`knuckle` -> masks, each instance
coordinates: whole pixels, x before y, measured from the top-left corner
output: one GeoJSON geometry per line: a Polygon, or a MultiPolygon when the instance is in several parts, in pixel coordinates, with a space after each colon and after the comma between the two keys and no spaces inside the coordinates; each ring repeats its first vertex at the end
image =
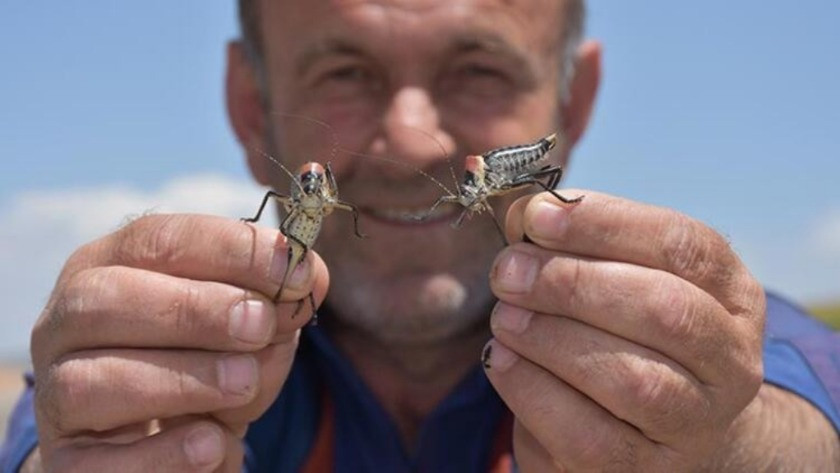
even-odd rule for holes
{"type": "Polygon", "coordinates": [[[737,392],[742,393],[742,400],[743,404],[739,404],[740,408],[747,403],[754,398],[764,381],[764,376],[763,361],[760,353],[757,355],[750,353],[737,363],[737,375],[733,378],[737,392]]]}
{"type": "Polygon", "coordinates": [[[168,266],[179,261],[183,256],[185,246],[182,241],[184,235],[189,233],[186,223],[186,217],[177,215],[144,215],[124,227],[119,232],[117,240],[113,250],[113,256],[115,260],[131,266],[148,267],[168,266]]]}
{"type": "Polygon", "coordinates": [[[233,224],[224,227],[216,240],[219,251],[214,252],[213,256],[215,265],[228,270],[240,269],[246,271],[260,271],[267,278],[269,271],[267,264],[263,267],[258,265],[263,262],[258,257],[258,239],[259,231],[247,225],[233,224]]]}
{"type": "Polygon", "coordinates": [[[171,318],[173,321],[173,332],[180,334],[189,334],[200,333],[205,329],[209,328],[205,317],[196,317],[195,315],[198,311],[204,296],[203,292],[198,285],[186,283],[187,284],[179,284],[175,291],[172,301],[167,309],[166,318],[171,318]]]}
{"type": "Polygon", "coordinates": [[[93,241],[85,244],[77,248],[68,258],[63,267],[59,280],[68,275],[72,274],[76,271],[87,266],[91,258],[91,254],[96,252],[96,250],[99,246],[99,241],[93,241]]]}
{"type": "Polygon", "coordinates": [[[657,411],[665,404],[669,404],[669,398],[674,394],[670,388],[668,376],[664,371],[636,358],[632,358],[625,361],[623,369],[626,374],[626,388],[629,395],[627,399],[635,406],[640,407],[646,412],[653,410],[657,411]]]}
{"type": "MultiPolygon", "coordinates": [[[[77,414],[86,412],[92,390],[94,373],[91,372],[90,365],[77,358],[65,358],[49,368],[46,376],[38,377],[36,384],[36,397],[40,413],[58,432],[67,433],[72,432],[82,427],[76,423],[77,414]]],[[[91,424],[95,424],[96,419],[87,419],[91,424]]]]}
{"type": "Polygon", "coordinates": [[[573,469],[583,471],[632,471],[635,457],[635,446],[620,436],[611,424],[602,423],[598,426],[591,426],[578,436],[566,437],[569,442],[568,451],[575,452],[574,458],[567,462],[573,469]]]}
{"type": "Polygon", "coordinates": [[[553,283],[558,294],[565,300],[569,307],[585,307],[585,301],[582,300],[584,296],[583,289],[585,287],[583,261],[577,258],[563,258],[558,271],[552,271],[555,274],[553,283]]]}
{"type": "Polygon", "coordinates": [[[705,392],[675,377],[675,373],[668,366],[636,362],[635,370],[629,370],[630,374],[627,381],[627,404],[624,408],[636,412],[639,417],[639,424],[644,426],[645,432],[687,435],[696,435],[705,423],[696,421],[709,418],[713,412],[711,403],[705,392]]]}
{"type": "Polygon", "coordinates": [[[687,285],[663,277],[652,294],[652,303],[649,309],[654,315],[651,320],[657,325],[656,331],[665,338],[678,342],[688,342],[696,338],[694,333],[697,321],[697,304],[692,291],[687,285]]]}
{"type": "Polygon", "coordinates": [[[105,295],[106,289],[119,286],[114,280],[119,277],[114,267],[87,269],[79,272],[68,278],[61,291],[56,294],[55,302],[50,319],[50,332],[57,333],[68,329],[79,330],[92,329],[90,317],[84,317],[84,315],[96,310],[98,303],[105,295]]]}
{"type": "Polygon", "coordinates": [[[746,268],[742,268],[743,273],[733,286],[734,295],[730,310],[734,315],[743,316],[749,321],[753,323],[763,330],[766,314],[766,294],[762,285],[747,272],[746,268]]]}
{"type": "Polygon", "coordinates": [[[60,408],[57,402],[58,397],[56,392],[55,385],[52,374],[54,367],[50,366],[42,370],[35,370],[34,399],[34,406],[39,422],[44,421],[48,424],[54,426],[58,426],[60,419],[62,418],[60,408]]]}
{"type": "Polygon", "coordinates": [[[709,250],[706,240],[699,237],[697,225],[688,217],[675,212],[669,212],[670,217],[665,236],[663,250],[666,259],[666,263],[674,274],[703,276],[710,271],[708,257],[709,250]]]}
{"type": "Polygon", "coordinates": [[[690,425],[686,425],[685,419],[693,419],[703,415],[703,409],[692,396],[687,395],[684,388],[679,382],[675,382],[674,373],[666,367],[637,361],[632,363],[634,367],[628,370],[627,387],[627,402],[632,403],[624,408],[637,412],[645,429],[654,432],[672,432],[678,429],[692,429],[690,425]]]}
{"type": "Polygon", "coordinates": [[[669,211],[663,239],[663,251],[665,268],[671,272],[691,281],[699,281],[705,284],[722,285],[729,283],[732,279],[735,265],[731,262],[733,254],[729,244],[721,235],[705,225],[687,216],[675,211],[669,211]]]}

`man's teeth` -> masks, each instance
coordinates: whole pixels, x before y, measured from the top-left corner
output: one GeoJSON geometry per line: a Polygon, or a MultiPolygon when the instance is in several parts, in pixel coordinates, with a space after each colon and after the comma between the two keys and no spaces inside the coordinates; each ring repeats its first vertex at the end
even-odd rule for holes
{"type": "Polygon", "coordinates": [[[418,208],[382,208],[370,209],[370,213],[379,218],[395,221],[406,222],[417,222],[442,216],[446,214],[450,211],[449,206],[442,205],[437,208],[429,215],[428,208],[416,209],[418,208]]]}

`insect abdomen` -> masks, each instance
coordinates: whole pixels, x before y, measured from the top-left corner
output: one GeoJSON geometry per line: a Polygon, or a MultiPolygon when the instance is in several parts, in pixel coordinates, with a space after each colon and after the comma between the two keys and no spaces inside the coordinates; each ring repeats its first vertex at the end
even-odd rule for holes
{"type": "Polygon", "coordinates": [[[543,158],[556,144],[556,135],[553,134],[534,143],[523,145],[519,145],[500,148],[488,152],[483,155],[485,163],[494,171],[501,173],[516,173],[527,169],[532,165],[543,158]]]}
{"type": "Polygon", "coordinates": [[[320,231],[323,218],[319,216],[313,218],[302,213],[290,222],[284,232],[287,235],[292,235],[310,248],[314,245],[320,231]]]}

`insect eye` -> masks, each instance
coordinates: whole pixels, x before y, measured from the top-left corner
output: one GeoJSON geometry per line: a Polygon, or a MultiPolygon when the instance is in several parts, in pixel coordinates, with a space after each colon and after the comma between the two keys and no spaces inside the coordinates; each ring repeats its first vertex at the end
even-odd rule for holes
{"type": "Polygon", "coordinates": [[[474,173],[470,171],[465,171],[465,176],[464,183],[469,186],[474,186],[476,183],[476,177],[474,173]]]}

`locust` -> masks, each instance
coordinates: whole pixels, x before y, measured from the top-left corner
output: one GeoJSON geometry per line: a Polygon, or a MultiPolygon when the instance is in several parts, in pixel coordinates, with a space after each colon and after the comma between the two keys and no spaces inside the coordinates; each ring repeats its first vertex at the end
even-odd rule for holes
{"type": "MultiPolygon", "coordinates": [[[[457,194],[450,193],[440,197],[424,215],[419,217],[420,221],[427,219],[440,204],[453,203],[461,205],[464,209],[452,226],[458,228],[467,216],[483,212],[494,212],[487,198],[501,195],[534,184],[538,185],[564,203],[572,204],[580,202],[584,197],[566,198],[554,190],[562,176],[562,166],[546,163],[548,152],[558,144],[558,133],[553,133],[533,143],[497,148],[479,155],[468,155],[465,159],[465,171],[463,181],[458,187],[457,194]]],[[[494,223],[504,240],[504,232],[497,220],[493,218],[494,223]]]]}
{"type": "MultiPolygon", "coordinates": [[[[286,213],[280,225],[280,231],[286,236],[288,246],[287,267],[279,288],[272,300],[277,303],[288,279],[315,243],[319,234],[324,218],[337,209],[351,212],[354,220],[354,231],[357,237],[364,238],[364,234],[359,231],[358,222],[359,213],[357,207],[349,203],[339,200],[337,184],[329,163],[324,166],[317,162],[307,162],[299,168],[297,176],[293,175],[278,161],[269,155],[260,151],[266,157],[281,167],[291,178],[290,195],[283,195],[271,190],[267,191],[255,215],[241,220],[253,223],[259,220],[268,201],[272,198],[282,204],[286,213]]],[[[314,298],[311,291],[307,297],[314,314],[313,323],[317,323],[314,298]]],[[[300,311],[302,300],[295,311],[295,315],[300,311]]]]}

